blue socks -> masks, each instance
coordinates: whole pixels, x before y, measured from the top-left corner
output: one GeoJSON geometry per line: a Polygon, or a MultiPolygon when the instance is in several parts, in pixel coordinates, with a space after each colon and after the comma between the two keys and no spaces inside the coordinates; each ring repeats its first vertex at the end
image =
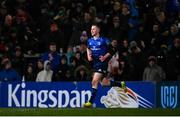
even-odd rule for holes
{"type": "Polygon", "coordinates": [[[90,103],[94,103],[93,102],[95,98],[97,93],[97,89],[93,88],[92,89],[91,97],[89,101],[90,103]]]}
{"type": "Polygon", "coordinates": [[[110,85],[111,87],[115,86],[122,87],[121,83],[119,82],[113,81],[115,80],[110,80],[110,85]]]}

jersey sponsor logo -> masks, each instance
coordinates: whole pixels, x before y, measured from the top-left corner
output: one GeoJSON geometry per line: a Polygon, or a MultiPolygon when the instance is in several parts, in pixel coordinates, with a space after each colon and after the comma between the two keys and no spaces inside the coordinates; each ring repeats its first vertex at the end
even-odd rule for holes
{"type": "Polygon", "coordinates": [[[97,45],[101,45],[101,42],[97,42],[97,45]]]}
{"type": "Polygon", "coordinates": [[[100,48],[95,47],[97,46],[92,46],[91,50],[95,51],[100,50],[102,49],[100,48]]]}

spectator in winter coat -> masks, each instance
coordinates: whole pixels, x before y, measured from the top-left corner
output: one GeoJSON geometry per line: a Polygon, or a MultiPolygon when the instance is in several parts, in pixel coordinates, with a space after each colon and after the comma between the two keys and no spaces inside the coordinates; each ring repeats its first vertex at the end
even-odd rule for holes
{"type": "Polygon", "coordinates": [[[143,81],[154,81],[158,82],[164,80],[166,76],[165,77],[165,72],[163,71],[161,67],[156,64],[156,60],[155,56],[150,56],[148,59],[148,65],[145,69],[143,75],[143,81]]]}
{"type": "Polygon", "coordinates": [[[0,81],[5,82],[10,82],[21,81],[21,78],[19,74],[12,68],[11,61],[7,58],[4,59],[4,61],[3,59],[1,65],[2,63],[3,67],[2,71],[0,71],[0,81]]]}
{"type": "Polygon", "coordinates": [[[36,79],[36,82],[51,82],[52,80],[53,75],[53,71],[51,70],[50,61],[48,61],[48,60],[44,62],[44,70],[39,72],[36,79]]]}

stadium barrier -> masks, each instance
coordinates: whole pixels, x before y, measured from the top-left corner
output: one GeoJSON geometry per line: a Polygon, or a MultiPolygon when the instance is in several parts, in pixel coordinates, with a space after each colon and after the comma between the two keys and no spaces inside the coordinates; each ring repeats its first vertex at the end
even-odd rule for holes
{"type": "MultiPolygon", "coordinates": [[[[91,83],[89,82],[63,82],[49,83],[45,82],[39,83],[31,82],[27,83],[24,82],[20,83],[1,83],[0,94],[0,106],[3,107],[22,107],[29,108],[27,107],[33,108],[31,107],[46,108],[65,108],[69,107],[71,108],[78,107],[82,107],[85,102],[85,101],[89,99],[91,95],[91,83]]],[[[140,107],[147,108],[151,108],[155,107],[155,87],[154,83],[148,82],[127,82],[128,88],[127,92],[124,92],[124,90],[118,87],[101,87],[99,84],[99,88],[97,96],[93,105],[94,107],[103,108],[111,108],[115,107],[130,108],[136,108],[140,107]]]]}
{"type": "MultiPolygon", "coordinates": [[[[91,94],[91,82],[54,82],[50,83],[46,82],[22,82],[20,83],[0,83],[0,107],[34,108],[77,108],[83,107],[83,104],[90,98],[91,94]]],[[[93,106],[99,108],[154,108],[158,107],[167,108],[175,108],[180,106],[178,101],[180,96],[178,92],[180,87],[178,82],[165,83],[163,82],[159,83],[149,82],[127,82],[127,90],[126,92],[122,89],[118,87],[104,87],[98,86],[98,91],[97,96],[94,102],[93,106]]]]}

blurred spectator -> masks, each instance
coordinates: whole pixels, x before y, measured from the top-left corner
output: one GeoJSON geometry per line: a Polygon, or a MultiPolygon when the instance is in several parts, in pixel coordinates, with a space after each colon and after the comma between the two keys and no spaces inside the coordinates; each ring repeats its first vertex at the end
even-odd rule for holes
{"type": "Polygon", "coordinates": [[[129,57],[129,61],[130,65],[132,68],[133,69],[132,74],[133,77],[131,79],[133,82],[134,80],[137,81],[135,80],[141,81],[142,79],[143,72],[145,65],[145,56],[144,54],[139,47],[138,47],[136,42],[134,41],[133,41],[130,43],[129,52],[130,53],[128,59],[129,57]]]}
{"type": "Polygon", "coordinates": [[[117,51],[112,57],[109,62],[108,65],[108,72],[109,72],[111,77],[118,77],[119,71],[119,56],[117,51]]]}
{"type": "Polygon", "coordinates": [[[81,34],[77,34],[78,32],[76,32],[77,33],[72,35],[71,40],[69,41],[70,44],[69,44],[70,46],[75,46],[80,44],[83,43],[83,44],[86,44],[87,43],[88,36],[86,31],[82,31],[82,32],[80,32],[81,34]],[[77,38],[75,38],[77,36],[77,38]],[[77,35],[75,36],[75,35],[77,35]],[[80,37],[80,38],[79,38],[80,37]]]}
{"type": "Polygon", "coordinates": [[[75,80],[78,81],[86,81],[90,80],[89,77],[89,71],[85,66],[81,65],[82,66],[77,67],[75,71],[75,80]]]}
{"type": "Polygon", "coordinates": [[[71,62],[69,66],[70,74],[74,76],[75,72],[75,69],[79,66],[77,65],[77,61],[76,57],[72,56],[70,59],[70,63],[71,62]]]}
{"type": "Polygon", "coordinates": [[[139,14],[136,4],[136,0],[126,0],[126,2],[130,5],[129,8],[130,6],[130,11],[132,16],[139,16],[139,14]]]}
{"type": "Polygon", "coordinates": [[[117,45],[119,45],[118,49],[120,57],[121,56],[126,56],[127,58],[128,54],[129,46],[128,40],[124,39],[126,40],[124,40],[119,44],[117,45]]]}
{"type": "Polygon", "coordinates": [[[147,28],[146,30],[144,24],[140,24],[139,26],[137,35],[134,37],[136,38],[134,38],[141,50],[146,51],[148,50],[150,45],[149,44],[151,39],[151,35],[149,31],[147,31],[147,28]]]}
{"type": "Polygon", "coordinates": [[[54,74],[57,70],[57,68],[60,63],[60,56],[56,49],[57,49],[56,44],[52,42],[53,43],[50,43],[49,47],[49,51],[43,54],[42,56],[42,60],[44,61],[49,60],[51,65],[51,68],[54,72],[54,74]]]}
{"type": "Polygon", "coordinates": [[[14,24],[17,30],[17,36],[18,40],[20,43],[20,45],[25,53],[28,53],[26,52],[31,51],[35,52],[38,50],[36,50],[38,46],[37,47],[38,41],[35,37],[36,37],[36,36],[34,32],[34,28],[35,28],[34,22],[32,18],[28,12],[25,8],[25,6],[18,6],[15,11],[17,11],[14,13],[16,13],[14,17],[14,24]],[[32,48],[33,47],[35,48],[32,48]]]}
{"type": "Polygon", "coordinates": [[[80,38],[80,42],[86,44],[87,42],[88,36],[86,31],[82,31],[81,37],[80,38]]]}
{"type": "Polygon", "coordinates": [[[118,41],[119,43],[121,39],[122,41],[123,36],[122,38],[123,33],[122,35],[123,31],[121,31],[121,27],[120,24],[121,22],[119,16],[114,16],[113,19],[112,23],[113,23],[112,27],[109,28],[111,28],[108,33],[109,33],[109,37],[113,39],[118,39],[118,41]]]}
{"type": "Polygon", "coordinates": [[[163,44],[167,44],[167,42],[169,34],[169,30],[168,30],[170,25],[165,14],[165,12],[161,11],[157,13],[156,18],[157,22],[159,26],[161,35],[160,42],[161,46],[163,44]]]}
{"type": "Polygon", "coordinates": [[[156,61],[159,66],[163,68],[162,69],[166,72],[167,70],[167,66],[168,68],[167,63],[167,58],[168,50],[167,45],[163,45],[165,44],[161,45],[159,50],[156,52],[157,60],[158,61],[156,61]]]}
{"type": "Polygon", "coordinates": [[[114,80],[123,81],[132,81],[132,77],[134,77],[133,74],[133,70],[130,66],[126,58],[125,57],[121,57],[119,60],[119,77],[116,79],[114,80]]]}
{"type": "Polygon", "coordinates": [[[6,47],[5,43],[3,39],[3,37],[1,37],[0,42],[0,50],[1,54],[4,54],[5,53],[5,49],[6,47]]]}
{"type": "Polygon", "coordinates": [[[168,48],[171,48],[173,44],[173,41],[175,37],[180,37],[180,33],[177,25],[176,24],[172,24],[170,27],[170,32],[168,42],[167,41],[168,48]]]}
{"type": "Polygon", "coordinates": [[[4,19],[8,12],[8,10],[6,6],[1,4],[0,9],[0,23],[2,23],[4,19]]]}
{"type": "Polygon", "coordinates": [[[67,70],[63,79],[65,79],[62,81],[75,81],[74,75],[69,72],[71,71],[67,70]]]}
{"type": "MultiPolygon", "coordinates": [[[[93,17],[91,13],[87,11],[87,12],[84,13],[83,21],[81,23],[82,27],[82,31],[83,30],[87,32],[89,32],[92,24],[93,22],[93,17]]],[[[89,33],[88,35],[90,35],[89,33]]]]}
{"type": "Polygon", "coordinates": [[[75,53],[75,56],[77,60],[77,66],[84,65],[85,63],[84,58],[83,60],[82,55],[80,51],[79,51],[75,53]]]}
{"type": "Polygon", "coordinates": [[[173,42],[173,44],[172,48],[169,52],[168,57],[167,64],[168,68],[167,66],[167,73],[166,71],[167,75],[167,80],[169,81],[173,81],[180,80],[180,39],[176,37],[173,42]]]}
{"type": "Polygon", "coordinates": [[[114,1],[113,5],[113,9],[112,14],[114,16],[119,16],[121,12],[121,7],[122,9],[121,3],[118,1],[114,1]]]}
{"type": "Polygon", "coordinates": [[[44,69],[44,63],[42,59],[38,59],[36,63],[36,67],[35,71],[36,75],[41,71],[44,69]]]}
{"type": "Polygon", "coordinates": [[[44,63],[44,70],[39,72],[36,78],[36,82],[51,82],[52,80],[53,75],[53,71],[51,69],[51,65],[50,61],[46,60],[44,63]]]}
{"type": "Polygon", "coordinates": [[[3,67],[3,68],[0,72],[0,81],[3,82],[13,82],[22,81],[21,77],[20,76],[12,67],[11,62],[8,58],[4,58],[1,63],[3,67]]]}
{"type": "Polygon", "coordinates": [[[57,49],[62,48],[63,48],[63,52],[66,51],[65,45],[66,47],[67,43],[66,45],[65,40],[64,36],[65,36],[62,29],[60,29],[60,28],[57,23],[58,22],[52,21],[50,21],[48,29],[45,34],[41,35],[44,37],[41,38],[43,49],[44,47],[44,50],[48,47],[49,43],[53,42],[56,43],[57,49]]]}
{"type": "Polygon", "coordinates": [[[87,59],[87,45],[85,43],[81,43],[83,44],[80,44],[80,48],[79,51],[81,55],[80,54],[82,61],[83,63],[84,61],[84,65],[87,66],[88,66],[89,62],[87,59]]]}
{"type": "Polygon", "coordinates": [[[24,76],[24,80],[27,82],[32,81],[30,82],[35,81],[36,81],[36,76],[35,71],[33,65],[34,64],[28,64],[25,70],[24,76]]]}
{"type": "Polygon", "coordinates": [[[139,24],[139,20],[137,16],[132,16],[128,21],[129,26],[128,37],[129,42],[134,41],[136,36],[137,36],[138,32],[139,24]]]}
{"type": "Polygon", "coordinates": [[[71,46],[69,46],[67,50],[67,53],[65,54],[67,58],[67,62],[69,66],[71,62],[71,57],[74,56],[75,53],[73,51],[73,47],[71,46]]]}
{"type": "Polygon", "coordinates": [[[143,75],[143,81],[156,81],[157,82],[165,80],[166,76],[165,77],[165,72],[163,71],[161,67],[156,64],[156,57],[154,56],[150,56],[148,59],[148,65],[145,69],[143,75]]]}
{"type": "Polygon", "coordinates": [[[21,47],[17,46],[15,49],[15,55],[13,55],[12,60],[12,65],[13,67],[18,73],[21,77],[23,76],[24,66],[25,62],[23,56],[23,54],[21,50],[21,47]]]}
{"type": "Polygon", "coordinates": [[[108,71],[112,76],[118,73],[119,65],[119,55],[117,50],[117,46],[118,44],[116,39],[113,39],[111,43],[110,47],[115,54],[113,55],[109,61],[108,66],[108,71]]]}
{"type": "Polygon", "coordinates": [[[152,27],[152,32],[150,41],[149,46],[150,48],[149,53],[153,52],[151,53],[153,53],[157,51],[160,47],[161,43],[160,40],[161,42],[160,38],[161,38],[160,30],[160,26],[158,24],[154,24],[152,27]]]}
{"type": "Polygon", "coordinates": [[[57,73],[55,75],[55,79],[53,80],[58,81],[65,81],[68,79],[65,79],[67,74],[66,73],[69,69],[69,67],[67,63],[67,57],[64,55],[61,57],[60,64],[57,69],[57,73]]]}
{"type": "Polygon", "coordinates": [[[120,15],[120,26],[122,33],[121,32],[122,36],[121,35],[122,39],[129,37],[128,36],[129,24],[128,23],[131,16],[130,14],[129,7],[127,4],[122,4],[122,11],[120,15]]]}

